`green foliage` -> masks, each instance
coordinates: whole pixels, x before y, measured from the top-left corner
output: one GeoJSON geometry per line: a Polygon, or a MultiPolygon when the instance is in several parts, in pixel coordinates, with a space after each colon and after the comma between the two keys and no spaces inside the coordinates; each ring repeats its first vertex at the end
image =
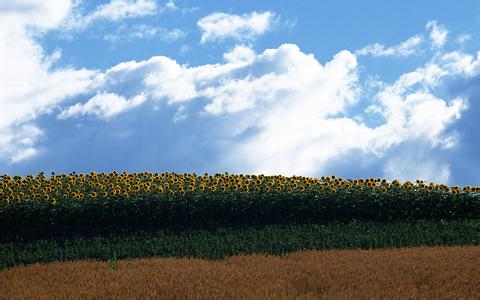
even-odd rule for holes
{"type": "Polygon", "coordinates": [[[162,228],[180,227],[185,228],[208,228],[218,226],[230,226],[256,224],[274,224],[347,222],[353,220],[388,222],[427,219],[435,220],[480,219],[480,197],[470,194],[454,195],[438,191],[408,190],[394,188],[386,193],[376,190],[340,189],[334,193],[326,191],[312,190],[296,193],[275,192],[261,193],[239,191],[235,192],[212,192],[170,196],[159,194],[148,195],[135,194],[130,197],[114,196],[102,200],[88,199],[80,201],[63,201],[53,205],[45,201],[37,200],[10,203],[6,205],[0,205],[0,233],[4,241],[19,235],[26,237],[39,237],[59,234],[63,232],[113,226],[119,227],[162,228]]]}
{"type": "Polygon", "coordinates": [[[265,253],[279,255],[294,251],[310,249],[314,250],[400,248],[398,247],[480,245],[480,220],[465,220],[445,221],[419,220],[414,222],[400,222],[384,224],[369,222],[354,221],[346,223],[284,225],[252,226],[219,228],[207,230],[181,229],[169,230],[128,230],[122,229],[90,235],[78,235],[28,241],[4,242],[0,244],[0,269],[26,264],[71,260],[92,259],[107,261],[112,269],[118,268],[117,259],[127,259],[151,257],[190,257],[217,260],[233,255],[257,253],[265,253]]]}
{"type": "Polygon", "coordinates": [[[220,259],[230,255],[255,252],[277,254],[305,249],[335,249],[401,247],[429,245],[450,245],[477,244],[480,240],[480,187],[451,188],[431,183],[428,187],[420,180],[417,187],[408,181],[402,185],[395,179],[391,185],[380,179],[344,181],[334,176],[320,179],[301,177],[231,175],[199,176],[195,174],[180,175],[168,173],[108,174],[93,172],[89,175],[54,176],[47,181],[44,176],[11,179],[8,175],[0,176],[0,268],[28,263],[91,258],[109,260],[109,268],[118,269],[117,259],[157,256],[195,257],[213,259],[220,259]]]}

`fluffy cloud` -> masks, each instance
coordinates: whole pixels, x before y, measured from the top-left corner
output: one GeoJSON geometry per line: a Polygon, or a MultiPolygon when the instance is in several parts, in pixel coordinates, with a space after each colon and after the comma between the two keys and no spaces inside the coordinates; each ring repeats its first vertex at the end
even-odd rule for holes
{"type": "Polygon", "coordinates": [[[443,64],[448,71],[453,75],[460,75],[464,76],[468,78],[472,77],[478,74],[480,70],[480,52],[477,52],[477,56],[475,60],[474,60],[472,55],[467,54],[456,51],[452,51],[445,54],[438,58],[439,63],[443,64]]]}
{"type": "Polygon", "coordinates": [[[0,128],[0,161],[8,161],[11,163],[16,163],[36,155],[38,151],[35,147],[36,140],[44,134],[41,130],[35,126],[28,124],[23,124],[12,129],[10,128],[0,128]]]}
{"type": "Polygon", "coordinates": [[[48,112],[59,103],[70,97],[84,92],[88,87],[90,80],[97,72],[83,69],[77,70],[69,68],[53,69],[53,63],[61,58],[61,51],[54,51],[51,55],[44,53],[42,47],[35,41],[35,36],[43,33],[59,25],[69,11],[71,1],[61,1],[17,1],[13,4],[0,4],[0,60],[0,108],[0,155],[0,159],[16,162],[36,154],[33,144],[41,135],[41,130],[36,128],[34,124],[26,124],[40,114],[48,112]]]}
{"type": "Polygon", "coordinates": [[[0,22],[3,28],[2,32],[8,33],[12,27],[21,30],[23,26],[30,25],[42,29],[48,29],[57,26],[62,21],[69,10],[72,2],[69,0],[64,1],[50,0],[39,1],[31,0],[18,0],[16,1],[2,1],[0,4],[0,22]]]}
{"type": "MultiPolygon", "coordinates": [[[[306,91],[320,91],[318,82],[322,68],[312,55],[304,55],[297,46],[292,44],[285,44],[276,49],[268,49],[253,59],[248,60],[237,66],[238,70],[244,70],[246,76],[239,78],[233,78],[228,81],[224,81],[222,85],[208,87],[201,94],[212,100],[204,109],[208,112],[214,114],[220,114],[224,112],[234,113],[255,107],[257,103],[268,102],[277,102],[279,94],[284,93],[306,91]]],[[[336,80],[341,81],[340,77],[344,75],[345,70],[340,66],[335,75],[331,74],[329,78],[324,80],[329,81],[330,87],[326,88],[321,92],[337,99],[336,95],[348,95],[348,99],[352,101],[353,94],[351,89],[335,90],[337,84],[336,80]]],[[[348,59],[348,51],[338,53],[338,57],[345,58],[346,68],[357,63],[348,59]]],[[[336,106],[341,104],[333,100],[336,106]]],[[[328,107],[322,110],[328,112],[328,107]]],[[[333,65],[339,64],[335,61],[333,65]]]]}
{"type": "Polygon", "coordinates": [[[220,40],[228,37],[238,40],[248,40],[256,37],[271,29],[274,21],[273,18],[274,14],[268,11],[267,12],[261,13],[253,12],[249,14],[243,14],[242,16],[223,13],[213,13],[203,18],[196,23],[202,31],[201,43],[204,43],[210,41],[220,40]]]}
{"type": "Polygon", "coordinates": [[[248,61],[255,57],[255,55],[254,51],[250,48],[246,46],[237,45],[232,51],[226,53],[225,52],[223,56],[226,61],[230,63],[240,62],[244,61],[248,61]]]}
{"type": "MultiPolygon", "coordinates": [[[[127,93],[137,96],[142,90],[148,98],[182,106],[174,117],[172,122],[185,121],[187,117],[186,111],[191,101],[206,101],[201,112],[189,111],[188,118],[195,113],[209,117],[218,124],[216,136],[228,141],[228,147],[219,158],[220,165],[254,174],[314,175],[334,161],[346,156],[353,151],[358,151],[385,159],[384,173],[390,178],[409,179],[413,174],[425,179],[443,182],[448,176],[448,166],[426,158],[426,162],[415,171],[402,169],[399,161],[388,157],[386,153],[398,146],[420,140],[428,143],[425,147],[448,149],[454,147],[458,136],[443,134],[448,126],[460,118],[461,112],[469,106],[465,98],[444,99],[435,95],[434,91],[453,70],[458,69],[455,74],[461,74],[467,70],[473,71],[478,61],[450,53],[436,58],[416,70],[403,74],[392,84],[378,85],[373,104],[363,111],[352,114],[347,112],[356,108],[365,91],[359,81],[357,57],[349,51],[341,51],[323,66],[310,54],[305,54],[295,44],[284,44],[275,49],[268,49],[258,54],[246,46],[238,46],[223,55],[226,63],[193,67],[181,65],[169,58],[160,56],[144,61],[122,63],[99,75],[93,81],[99,89],[113,91],[127,82],[133,87],[127,93]],[[373,129],[358,120],[372,118],[373,113],[386,121],[373,129]]],[[[86,105],[66,109],[79,112],[81,107],[86,111],[86,105]]],[[[99,116],[105,116],[108,108],[107,104],[99,116]]],[[[88,110],[94,110],[94,106],[90,105],[88,110]]]]}
{"type": "MultiPolygon", "coordinates": [[[[454,99],[448,106],[446,100],[435,97],[429,90],[436,84],[438,77],[446,74],[437,68],[429,66],[404,75],[391,85],[386,85],[378,95],[376,107],[381,108],[380,113],[387,120],[384,124],[375,128],[371,128],[353,121],[351,117],[332,117],[345,111],[348,103],[353,104],[358,95],[355,91],[356,78],[354,74],[356,67],[355,58],[347,52],[336,57],[322,69],[317,63],[318,75],[313,75],[312,85],[303,91],[298,91],[282,101],[276,101],[252,126],[259,128],[260,133],[241,143],[236,144],[224,165],[230,164],[248,172],[270,174],[306,174],[313,176],[332,161],[341,157],[348,158],[345,154],[357,150],[383,157],[388,150],[403,143],[424,138],[431,143],[430,147],[443,146],[446,150],[454,144],[455,136],[442,136],[443,132],[449,124],[460,117],[460,112],[467,108],[465,99],[454,99]],[[423,85],[426,89],[411,89],[417,84],[423,85]]],[[[445,181],[445,172],[439,173],[434,169],[427,172],[427,165],[422,171],[393,167],[402,162],[386,158],[387,162],[384,172],[388,178],[410,179],[413,174],[429,180],[445,181]]]]}
{"type": "Polygon", "coordinates": [[[88,114],[92,114],[104,119],[108,119],[122,112],[133,108],[143,103],[146,99],[143,94],[135,96],[132,100],[127,100],[123,97],[112,93],[101,93],[96,95],[84,104],[76,104],[63,111],[58,117],[60,119],[65,119],[69,117],[88,114]]]}
{"type": "Polygon", "coordinates": [[[429,21],[426,25],[425,29],[430,30],[430,37],[432,41],[432,45],[434,48],[438,48],[442,47],[445,43],[447,38],[448,32],[443,26],[437,25],[437,21],[429,21]]]}

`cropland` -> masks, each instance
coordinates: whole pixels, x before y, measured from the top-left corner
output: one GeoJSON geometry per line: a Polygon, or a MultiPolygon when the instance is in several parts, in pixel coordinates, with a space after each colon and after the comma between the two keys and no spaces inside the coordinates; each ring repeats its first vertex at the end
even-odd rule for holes
{"type": "Polygon", "coordinates": [[[52,174],[48,179],[43,172],[36,176],[30,175],[26,177],[3,175],[0,179],[0,299],[33,298],[52,299],[77,298],[216,299],[220,298],[301,299],[389,298],[393,299],[428,298],[442,299],[461,298],[475,299],[480,297],[480,187],[468,186],[463,187],[417,181],[403,183],[376,178],[345,180],[334,176],[321,178],[222,174],[128,173],[52,174]]]}

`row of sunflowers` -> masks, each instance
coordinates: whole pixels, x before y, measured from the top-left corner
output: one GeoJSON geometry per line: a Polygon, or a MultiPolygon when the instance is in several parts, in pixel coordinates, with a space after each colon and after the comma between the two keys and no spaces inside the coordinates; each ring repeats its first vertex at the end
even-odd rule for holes
{"type": "Polygon", "coordinates": [[[181,174],[166,172],[160,174],[147,172],[139,173],[118,173],[114,171],[110,173],[103,173],[78,174],[74,172],[68,175],[51,173],[50,178],[46,178],[45,173],[41,171],[37,176],[29,175],[25,177],[4,175],[0,176],[0,202],[7,204],[14,201],[18,202],[41,199],[55,204],[59,201],[91,199],[103,199],[120,195],[126,197],[136,194],[165,193],[172,196],[178,194],[183,196],[188,193],[209,192],[235,192],[239,191],[263,193],[274,192],[301,193],[309,189],[334,192],[340,189],[368,189],[386,192],[394,187],[409,190],[437,190],[454,194],[480,192],[480,187],[465,186],[462,190],[459,186],[448,187],[444,184],[436,184],[431,182],[427,185],[421,180],[417,180],[415,186],[410,180],[402,184],[397,179],[388,184],[387,179],[371,178],[365,179],[345,180],[334,176],[324,176],[320,179],[301,176],[286,177],[281,175],[267,176],[263,175],[223,174],[210,175],[206,172],[202,177],[195,173],[187,174],[181,174]]]}

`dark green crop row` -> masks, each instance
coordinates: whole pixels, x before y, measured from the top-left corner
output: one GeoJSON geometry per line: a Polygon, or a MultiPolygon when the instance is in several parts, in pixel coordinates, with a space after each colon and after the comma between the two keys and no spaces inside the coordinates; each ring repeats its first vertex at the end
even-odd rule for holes
{"type": "Polygon", "coordinates": [[[214,260],[222,259],[228,256],[255,253],[264,253],[279,255],[289,252],[311,249],[315,250],[392,248],[426,246],[456,246],[480,244],[480,220],[433,221],[421,220],[413,222],[400,222],[388,224],[355,221],[347,223],[253,226],[241,228],[220,228],[209,230],[148,230],[138,231],[120,230],[84,235],[60,236],[32,241],[0,242],[0,270],[25,264],[72,260],[93,259],[99,260],[143,258],[150,257],[190,257],[214,260]]]}
{"type": "Polygon", "coordinates": [[[354,220],[382,222],[409,221],[421,219],[432,220],[480,219],[480,196],[473,194],[463,194],[455,195],[438,191],[409,191],[395,187],[386,193],[376,190],[341,189],[337,192],[307,190],[303,192],[293,193],[216,192],[169,196],[162,194],[151,196],[136,194],[129,197],[117,196],[103,200],[63,201],[53,205],[46,201],[27,201],[18,203],[14,202],[0,206],[0,240],[5,240],[17,236],[34,236],[39,237],[71,230],[85,230],[110,226],[121,227],[169,228],[174,227],[197,228],[209,228],[213,226],[234,226],[239,225],[342,222],[354,220]]]}

